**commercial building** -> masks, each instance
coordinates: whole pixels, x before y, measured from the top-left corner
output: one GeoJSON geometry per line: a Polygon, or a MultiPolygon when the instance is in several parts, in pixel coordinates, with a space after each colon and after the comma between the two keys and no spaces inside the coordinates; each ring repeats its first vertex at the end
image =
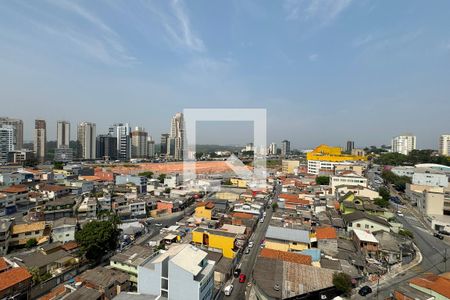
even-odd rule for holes
{"type": "Polygon", "coordinates": [[[15,119],[6,117],[0,117],[0,127],[3,125],[8,125],[13,127],[14,133],[14,149],[18,150],[23,148],[23,121],[19,119],[15,119]]]}
{"type": "Polygon", "coordinates": [[[406,134],[404,135],[400,135],[393,138],[392,139],[391,146],[392,152],[400,153],[401,154],[408,155],[411,151],[416,149],[416,136],[410,134],[406,134]]]}
{"type": "Polygon", "coordinates": [[[354,141],[347,141],[346,146],[346,152],[349,154],[351,154],[354,148],[355,148],[354,145],[354,141]]]}
{"type": "Polygon", "coordinates": [[[147,140],[147,156],[150,158],[154,157],[156,153],[155,150],[155,141],[151,138],[153,137],[148,137],[147,140]]]}
{"type": "Polygon", "coordinates": [[[46,145],[47,141],[46,128],[46,121],[44,120],[35,120],[35,125],[34,146],[34,150],[36,157],[36,158],[39,162],[43,162],[45,161],[46,153],[46,145]]]}
{"type": "Polygon", "coordinates": [[[414,173],[412,177],[412,184],[429,186],[438,187],[442,187],[446,188],[448,185],[448,179],[447,175],[442,172],[431,169],[415,168],[414,173]]]}
{"type": "Polygon", "coordinates": [[[128,123],[117,123],[113,125],[112,125],[109,130],[111,135],[116,137],[117,139],[117,159],[125,161],[129,160],[131,156],[131,145],[130,128],[128,123]]]}
{"type": "Polygon", "coordinates": [[[148,134],[143,127],[135,127],[133,131],[131,133],[131,158],[146,158],[148,155],[148,143],[147,145],[148,134]]]}
{"type": "Polygon", "coordinates": [[[81,122],[78,126],[78,148],[79,148],[78,152],[78,156],[83,159],[96,159],[96,124],[88,122],[81,122]]]}
{"type": "Polygon", "coordinates": [[[13,151],[14,149],[14,130],[12,126],[10,125],[4,125],[0,126],[0,164],[2,163],[6,163],[8,162],[9,152],[13,151]]]}
{"type": "Polygon", "coordinates": [[[57,124],[57,148],[65,147],[69,147],[70,139],[70,123],[66,121],[58,121],[57,124]]]}
{"type": "Polygon", "coordinates": [[[62,146],[56,149],[55,148],[54,161],[59,162],[72,162],[73,160],[73,149],[72,149],[67,146],[62,146]]]}
{"type": "Polygon", "coordinates": [[[446,156],[450,156],[450,135],[442,135],[440,136],[439,145],[439,153],[442,155],[446,156]]]}
{"type": "Polygon", "coordinates": [[[21,164],[34,158],[34,153],[32,150],[22,149],[23,150],[18,150],[10,151],[8,154],[8,162],[10,163],[17,164],[21,164]]]}
{"type": "Polygon", "coordinates": [[[207,229],[199,227],[192,231],[192,240],[197,246],[206,248],[211,251],[217,252],[221,252],[224,257],[231,259],[235,257],[238,250],[237,243],[238,234],[230,232],[214,229],[207,229]]]}
{"type": "Polygon", "coordinates": [[[330,177],[330,184],[332,189],[332,193],[334,194],[336,190],[337,187],[345,185],[356,186],[367,187],[367,178],[364,177],[350,171],[344,171],[339,175],[335,175],[330,177]]]}
{"type": "Polygon", "coordinates": [[[169,139],[170,143],[173,143],[174,151],[169,151],[171,147],[168,147],[167,152],[171,157],[172,155],[175,160],[179,160],[183,159],[184,136],[184,118],[182,113],[177,113],[172,117],[171,122],[171,129],[169,139]]]}
{"type": "Polygon", "coordinates": [[[96,152],[97,150],[96,156],[97,158],[107,160],[116,160],[117,158],[117,139],[116,137],[109,134],[105,134],[107,135],[101,135],[97,136],[96,143],[96,152]]]}
{"type": "Polygon", "coordinates": [[[323,171],[334,172],[335,166],[338,165],[347,164],[353,161],[367,161],[367,156],[362,156],[343,154],[341,147],[331,147],[327,145],[322,144],[307,154],[308,169],[308,173],[316,175],[323,171]]]}
{"type": "Polygon", "coordinates": [[[165,133],[163,134],[161,134],[160,145],[160,154],[165,156],[166,155],[167,155],[169,139],[169,134],[165,133]]]}
{"type": "Polygon", "coordinates": [[[277,155],[277,149],[278,151],[277,144],[275,143],[271,143],[269,147],[269,155],[277,155]]]}
{"type": "Polygon", "coordinates": [[[290,146],[290,141],[286,140],[283,140],[281,143],[281,156],[285,157],[290,154],[291,151],[290,146]]]}
{"type": "Polygon", "coordinates": [[[148,259],[138,267],[138,293],[143,295],[156,296],[170,300],[185,299],[193,299],[205,300],[212,299],[214,286],[214,262],[207,259],[207,252],[201,250],[188,244],[183,244],[172,247],[168,251],[163,251],[158,255],[153,256],[148,259]]]}
{"type": "Polygon", "coordinates": [[[124,185],[130,183],[134,184],[136,186],[138,194],[139,193],[143,193],[143,194],[147,193],[147,177],[135,175],[117,175],[115,178],[115,184],[118,185],[124,185]]]}
{"type": "Polygon", "coordinates": [[[282,160],[282,172],[288,174],[294,174],[297,170],[300,165],[300,161],[296,160],[282,160]]]}

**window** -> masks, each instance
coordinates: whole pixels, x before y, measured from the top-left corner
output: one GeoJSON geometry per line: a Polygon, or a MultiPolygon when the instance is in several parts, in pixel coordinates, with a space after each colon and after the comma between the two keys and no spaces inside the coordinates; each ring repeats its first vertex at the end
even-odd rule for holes
{"type": "Polygon", "coordinates": [[[361,224],[357,223],[357,227],[360,228],[361,226],[361,224]]]}
{"type": "Polygon", "coordinates": [[[365,228],[368,229],[369,227],[368,223],[367,225],[366,223],[365,228]]]}
{"type": "Polygon", "coordinates": [[[31,232],[25,232],[25,235],[28,236],[32,234],[31,232]]]}

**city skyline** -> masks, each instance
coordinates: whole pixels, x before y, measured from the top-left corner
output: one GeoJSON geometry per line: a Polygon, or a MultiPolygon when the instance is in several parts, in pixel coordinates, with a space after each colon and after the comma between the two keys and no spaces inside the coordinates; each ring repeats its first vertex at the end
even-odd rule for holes
{"type": "MultiPolygon", "coordinates": [[[[266,108],[268,112],[268,141],[290,140],[294,148],[310,148],[321,143],[345,146],[346,139],[354,140],[357,146],[389,144],[391,137],[410,131],[417,136],[418,148],[438,148],[438,136],[448,133],[449,98],[450,90],[444,79],[450,77],[450,25],[446,13],[450,8],[450,2],[440,2],[433,5],[420,1],[401,1],[394,3],[382,3],[370,1],[300,1],[288,0],[271,3],[229,1],[217,6],[207,2],[162,1],[127,4],[120,2],[98,4],[86,1],[73,2],[61,1],[36,3],[0,2],[0,36],[4,42],[0,50],[2,72],[0,83],[2,115],[23,119],[25,140],[32,140],[34,119],[46,119],[49,139],[54,139],[56,121],[62,119],[75,124],[84,121],[97,123],[98,132],[104,132],[112,122],[125,122],[146,128],[155,139],[168,130],[167,120],[174,112],[189,108],[266,108]]],[[[224,143],[233,143],[232,137],[223,134],[224,143]]],[[[71,135],[75,134],[73,125],[71,135]]]]}

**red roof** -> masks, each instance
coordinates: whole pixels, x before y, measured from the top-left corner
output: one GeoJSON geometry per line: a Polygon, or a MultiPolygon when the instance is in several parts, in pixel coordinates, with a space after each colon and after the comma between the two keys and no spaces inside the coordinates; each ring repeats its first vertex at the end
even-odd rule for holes
{"type": "Polygon", "coordinates": [[[8,263],[7,263],[3,257],[0,257],[0,272],[2,272],[8,269],[9,267],[8,263]]]}
{"type": "Polygon", "coordinates": [[[308,255],[304,255],[292,252],[288,252],[270,249],[268,248],[263,248],[260,253],[260,256],[263,257],[268,258],[290,262],[306,265],[311,265],[312,261],[312,257],[308,255]]]}
{"type": "Polygon", "coordinates": [[[441,276],[433,274],[427,274],[421,277],[417,277],[412,279],[410,283],[424,288],[429,289],[447,298],[450,298],[450,279],[445,276],[448,273],[445,273],[441,275],[441,276]]]}
{"type": "Polygon", "coordinates": [[[216,206],[215,205],[213,202],[209,201],[207,202],[199,202],[197,203],[197,207],[199,207],[206,206],[204,207],[208,209],[212,209],[216,206]]]}
{"type": "Polygon", "coordinates": [[[66,243],[61,246],[63,250],[70,251],[74,249],[78,248],[78,244],[74,241],[70,241],[66,243]]]}
{"type": "Polygon", "coordinates": [[[8,193],[21,193],[28,192],[28,188],[24,185],[13,185],[1,190],[1,192],[8,193]]]}
{"type": "Polygon", "coordinates": [[[66,190],[69,188],[65,186],[53,185],[45,185],[40,187],[40,190],[47,191],[59,192],[60,191],[66,190]]]}
{"type": "Polygon", "coordinates": [[[4,272],[0,273],[0,291],[3,291],[17,284],[26,280],[31,279],[32,275],[26,270],[28,269],[21,267],[17,267],[19,268],[14,268],[4,272]]]}
{"type": "Polygon", "coordinates": [[[337,238],[336,229],[332,227],[322,227],[320,228],[316,228],[316,236],[318,240],[323,239],[335,239],[337,238]]]}
{"type": "Polygon", "coordinates": [[[288,204],[294,204],[305,205],[309,205],[312,203],[308,200],[302,199],[289,199],[291,200],[286,200],[285,203],[288,204]]]}
{"type": "Polygon", "coordinates": [[[286,200],[286,201],[290,201],[297,200],[299,199],[299,195],[297,194],[286,194],[284,193],[279,195],[279,198],[282,198],[286,200]]]}
{"type": "Polygon", "coordinates": [[[233,218],[248,219],[253,219],[254,216],[252,214],[240,212],[235,212],[232,214],[233,218]]]}

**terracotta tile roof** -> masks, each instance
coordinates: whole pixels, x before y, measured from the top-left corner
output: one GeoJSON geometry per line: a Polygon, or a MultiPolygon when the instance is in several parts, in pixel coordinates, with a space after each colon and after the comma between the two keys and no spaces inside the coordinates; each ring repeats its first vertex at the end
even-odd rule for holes
{"type": "Polygon", "coordinates": [[[287,201],[293,201],[299,199],[299,195],[297,194],[289,194],[283,193],[279,195],[279,198],[282,198],[286,200],[287,201]]]}
{"type": "Polygon", "coordinates": [[[98,176],[80,176],[79,178],[80,180],[89,181],[103,181],[103,179],[98,176]]]}
{"type": "Polygon", "coordinates": [[[0,292],[28,279],[31,279],[32,275],[26,270],[28,269],[21,267],[17,267],[19,268],[14,268],[4,272],[0,273],[0,292]]]}
{"type": "Polygon", "coordinates": [[[9,268],[9,265],[8,264],[3,257],[0,257],[0,272],[2,272],[9,268]]]}
{"type": "Polygon", "coordinates": [[[332,227],[322,227],[320,228],[316,228],[316,237],[318,240],[323,239],[335,239],[337,238],[336,229],[332,227]]]}
{"type": "Polygon", "coordinates": [[[67,293],[67,289],[64,284],[60,284],[55,288],[45,295],[37,299],[40,300],[48,300],[59,299],[59,296],[61,296],[67,293]]]}
{"type": "Polygon", "coordinates": [[[240,212],[234,212],[232,215],[233,218],[248,219],[252,219],[255,217],[252,214],[240,212]]]}
{"type": "Polygon", "coordinates": [[[433,274],[427,274],[421,277],[417,277],[410,280],[410,284],[413,284],[423,288],[429,289],[447,298],[450,298],[450,279],[446,278],[445,276],[441,276],[433,274]]]}
{"type": "Polygon", "coordinates": [[[63,250],[70,251],[74,249],[78,248],[78,244],[74,241],[70,241],[66,243],[61,246],[63,250]]]}
{"type": "Polygon", "coordinates": [[[206,201],[201,201],[203,202],[198,202],[197,204],[197,208],[198,207],[206,206],[204,207],[208,209],[212,209],[216,206],[215,205],[213,202],[209,201],[205,202],[206,201]]]}
{"type": "Polygon", "coordinates": [[[45,191],[57,192],[61,191],[66,190],[69,188],[65,186],[55,185],[44,185],[40,187],[40,190],[45,191]]]}
{"type": "Polygon", "coordinates": [[[26,232],[33,231],[41,230],[45,229],[45,221],[39,221],[41,222],[36,222],[28,224],[18,224],[13,226],[11,232],[13,234],[18,234],[26,232]]]}
{"type": "Polygon", "coordinates": [[[308,255],[304,255],[291,252],[280,251],[267,248],[263,248],[260,253],[260,257],[270,258],[283,261],[290,262],[307,265],[311,265],[312,261],[312,257],[308,255]]]}
{"type": "Polygon", "coordinates": [[[27,186],[23,185],[12,185],[2,190],[2,192],[7,193],[21,193],[28,192],[28,190],[27,186]]]}
{"type": "Polygon", "coordinates": [[[308,200],[302,199],[288,199],[290,200],[286,200],[285,203],[288,204],[305,205],[309,205],[312,203],[308,200]]]}

